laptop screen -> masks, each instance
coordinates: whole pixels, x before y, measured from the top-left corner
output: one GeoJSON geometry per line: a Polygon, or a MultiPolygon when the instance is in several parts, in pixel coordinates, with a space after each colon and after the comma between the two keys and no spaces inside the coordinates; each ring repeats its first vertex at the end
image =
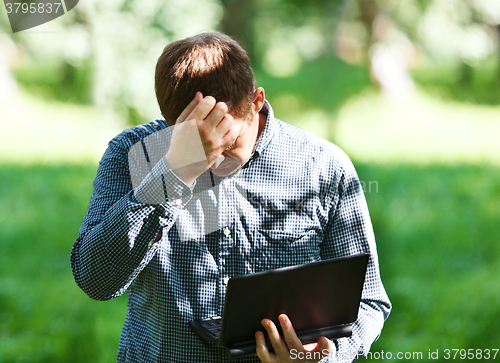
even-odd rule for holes
{"type": "Polygon", "coordinates": [[[238,343],[253,341],[255,332],[264,329],[260,323],[263,318],[268,318],[278,323],[278,316],[282,313],[288,314],[296,332],[307,331],[356,322],[364,282],[369,254],[363,254],[345,257],[267,271],[249,275],[236,276],[230,279],[227,287],[219,345],[229,347],[238,343]]]}

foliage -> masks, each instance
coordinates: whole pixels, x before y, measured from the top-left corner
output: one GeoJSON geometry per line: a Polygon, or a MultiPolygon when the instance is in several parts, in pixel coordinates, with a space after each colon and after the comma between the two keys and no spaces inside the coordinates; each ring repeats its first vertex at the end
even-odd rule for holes
{"type": "MultiPolygon", "coordinates": [[[[413,74],[417,81],[428,82],[421,74],[433,72],[429,64],[437,64],[440,68],[455,69],[446,85],[433,81],[434,87],[461,100],[467,99],[470,92],[476,93],[485,83],[475,81],[476,70],[484,60],[495,63],[488,87],[491,96],[498,88],[498,47],[500,12],[499,2],[484,0],[404,0],[299,1],[295,0],[219,0],[159,1],[115,0],[103,3],[92,1],[81,3],[65,16],[44,26],[51,34],[22,33],[10,36],[15,42],[17,57],[9,62],[19,84],[33,93],[49,98],[80,103],[93,103],[102,108],[111,124],[134,125],[156,117],[158,113],[154,92],[153,78],[155,62],[165,45],[174,40],[203,31],[221,30],[241,41],[249,51],[254,67],[262,75],[286,86],[296,84],[297,77],[304,77],[304,71],[323,63],[321,70],[326,77],[316,77],[315,81],[330,82],[331,70],[340,64],[334,61],[330,70],[326,65],[331,61],[334,47],[343,60],[369,68],[371,61],[382,54],[381,49],[389,49],[394,62],[404,69],[418,67],[413,74]],[[288,80],[280,83],[280,77],[288,80]]],[[[372,67],[370,80],[383,85],[397,78],[393,73],[378,74],[372,67]]],[[[345,94],[326,96],[324,92],[319,96],[329,100],[328,109],[336,109],[345,99],[345,94]]],[[[5,32],[0,34],[0,49],[7,34],[6,16],[0,18],[5,32]]],[[[315,92],[315,87],[307,87],[299,92],[315,92]]],[[[489,96],[487,103],[494,103],[495,97],[489,96]]]]}
{"type": "Polygon", "coordinates": [[[38,95],[42,98],[48,100],[55,100],[80,104],[88,104],[92,103],[92,85],[91,81],[92,69],[91,61],[87,60],[81,63],[78,67],[64,61],[62,64],[52,63],[45,65],[33,65],[21,67],[13,69],[13,73],[18,85],[26,89],[29,93],[38,95]]]}
{"type": "MultiPolygon", "coordinates": [[[[352,96],[358,94],[370,84],[368,72],[362,67],[348,64],[337,57],[333,55],[326,55],[317,59],[306,62],[301,66],[297,73],[288,77],[276,77],[261,69],[257,69],[255,72],[258,85],[263,86],[266,92],[266,98],[275,99],[284,94],[293,95],[300,103],[297,107],[300,109],[314,109],[319,108],[328,111],[336,111],[352,96]]],[[[287,111],[278,109],[277,114],[287,111]]]]}
{"type": "Polygon", "coordinates": [[[365,0],[352,0],[349,5],[342,22],[360,25],[351,29],[356,30],[351,34],[343,34],[354,38],[364,46],[365,57],[373,57],[373,51],[372,46],[377,43],[396,44],[403,47],[405,42],[410,42],[427,56],[438,63],[454,64],[461,62],[472,64],[493,54],[498,50],[496,29],[500,22],[500,5],[499,1],[475,0],[466,1],[456,0],[443,1],[439,0],[381,0],[377,1],[365,0]]]}
{"type": "MultiPolygon", "coordinates": [[[[41,96],[47,100],[59,100],[82,104],[89,104],[93,101],[92,96],[93,87],[92,83],[93,69],[90,29],[88,21],[87,6],[78,6],[67,14],[42,26],[40,31],[36,30],[30,30],[13,34],[8,30],[0,31],[0,50],[4,53],[0,60],[0,66],[9,66],[19,85],[31,93],[41,96]]],[[[6,26],[0,22],[0,28],[6,26]]],[[[8,22],[6,18],[1,20],[8,22]]]]}
{"type": "Polygon", "coordinates": [[[465,103],[487,105],[496,105],[500,104],[500,72],[500,67],[498,62],[494,58],[479,62],[474,68],[465,64],[454,66],[446,66],[422,67],[411,70],[411,73],[414,79],[427,92],[442,99],[451,99],[465,103]],[[465,72],[464,67],[467,69],[465,72]]]}
{"type": "MultiPolygon", "coordinates": [[[[351,65],[330,54],[335,13],[321,11],[328,2],[313,0],[246,0],[254,14],[239,14],[237,19],[245,22],[242,32],[252,49],[257,80],[264,87],[278,117],[288,120],[304,119],[307,125],[319,122],[322,136],[332,138],[333,120],[338,116],[343,128],[333,136],[352,155],[367,156],[355,165],[368,190],[367,197],[377,238],[382,277],[394,307],[380,339],[372,347],[372,351],[423,351],[450,348],[495,348],[500,336],[493,326],[500,315],[498,221],[500,213],[500,169],[489,164],[421,164],[435,159],[440,148],[458,156],[453,161],[472,154],[470,161],[495,148],[485,148],[496,135],[496,108],[444,103],[429,97],[414,104],[389,100],[364,92],[371,79],[366,64],[351,65]],[[390,155],[407,164],[392,164],[384,158],[390,155]],[[367,164],[367,160],[383,160],[385,164],[367,164]],[[471,143],[460,143],[464,134],[471,143]]],[[[69,255],[90,196],[96,166],[85,164],[2,164],[0,172],[0,362],[113,362],[126,309],[124,297],[104,303],[91,301],[76,286],[71,275],[69,255]]],[[[13,36],[18,57],[10,64],[19,84],[40,98],[96,104],[133,124],[145,122],[158,116],[152,83],[155,60],[167,42],[205,30],[226,29],[228,8],[235,0],[147,1],[117,0],[92,4],[83,1],[67,16],[46,25],[55,32],[41,35],[30,33],[13,36]]],[[[494,0],[455,1],[425,0],[358,1],[371,6],[361,8],[376,27],[363,30],[354,21],[342,24],[338,34],[359,37],[367,56],[372,29],[392,23],[386,39],[415,49],[412,66],[419,65],[423,52],[439,64],[411,70],[412,77],[430,94],[470,103],[498,105],[499,67],[495,32],[500,21],[494,0]],[[370,9],[384,16],[369,18],[370,9]]],[[[0,146],[0,158],[10,160],[75,158],[75,154],[95,155],[97,132],[110,127],[99,119],[94,109],[38,101],[24,96],[18,100],[1,99],[0,111],[5,133],[11,136],[0,146]]],[[[1,29],[5,29],[6,16],[0,17],[1,29]]],[[[0,33],[0,48],[6,36],[0,33]]]]}

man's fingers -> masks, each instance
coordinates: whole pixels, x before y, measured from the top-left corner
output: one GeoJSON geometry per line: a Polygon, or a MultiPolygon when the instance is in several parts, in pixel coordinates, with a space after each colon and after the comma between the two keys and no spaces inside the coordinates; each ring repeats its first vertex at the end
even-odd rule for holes
{"type": "Polygon", "coordinates": [[[311,351],[315,351],[320,350],[318,343],[311,343],[303,345],[303,347],[304,351],[308,352],[311,351]]]}
{"type": "Polygon", "coordinates": [[[181,124],[185,125],[194,122],[196,135],[189,136],[186,132],[183,134],[184,139],[197,136],[202,140],[203,152],[208,159],[210,166],[213,162],[215,157],[221,155],[223,151],[235,142],[241,127],[233,128],[234,122],[233,117],[227,113],[228,109],[227,105],[223,102],[216,102],[215,98],[211,96],[203,97],[202,92],[197,92],[195,97],[182,113],[176,121],[176,125],[181,124]]]}
{"type": "Polygon", "coordinates": [[[192,112],[198,104],[203,98],[203,96],[201,92],[197,92],[194,98],[183,111],[177,119],[176,124],[183,122],[192,112]]]}
{"type": "Polygon", "coordinates": [[[314,352],[312,353],[319,352],[320,354],[320,359],[324,358],[330,354],[334,348],[335,350],[334,345],[331,340],[323,336],[315,343],[307,344],[303,346],[303,350],[306,352],[314,352]]]}
{"type": "Polygon", "coordinates": [[[288,350],[280,336],[278,331],[274,323],[269,319],[264,319],[260,322],[263,325],[267,332],[272,345],[275,352],[277,356],[283,357],[290,354],[288,350]]]}
{"type": "Polygon", "coordinates": [[[210,96],[204,96],[198,103],[192,111],[186,118],[187,119],[192,119],[197,120],[197,122],[205,120],[214,108],[216,104],[216,101],[214,97],[210,96]]]}
{"type": "Polygon", "coordinates": [[[321,352],[325,352],[326,354],[325,350],[328,351],[328,354],[332,352],[335,348],[335,347],[332,341],[329,339],[323,336],[318,341],[318,346],[321,350],[321,352]]]}
{"type": "Polygon", "coordinates": [[[222,122],[223,118],[227,115],[228,109],[227,105],[223,102],[218,102],[213,108],[208,116],[205,118],[204,123],[211,129],[215,129],[219,128],[219,124],[222,122]]]}
{"type": "Polygon", "coordinates": [[[289,318],[285,314],[281,314],[278,318],[283,331],[285,341],[287,346],[289,350],[295,349],[302,352],[303,348],[302,342],[298,338],[295,332],[291,322],[289,318]]]}
{"type": "Polygon", "coordinates": [[[204,134],[203,131],[199,131],[205,135],[206,140],[211,140],[213,144],[217,147],[216,151],[221,153],[234,143],[239,134],[241,127],[239,127],[234,124],[233,117],[229,114],[225,114],[225,115],[215,129],[211,129],[208,134],[204,134]]]}
{"type": "Polygon", "coordinates": [[[217,126],[215,130],[216,135],[221,138],[223,138],[227,136],[234,124],[234,122],[233,118],[230,114],[226,114],[217,126]]]}
{"type": "Polygon", "coordinates": [[[264,333],[260,331],[259,331],[255,333],[256,343],[256,349],[257,355],[261,361],[265,363],[270,362],[272,362],[271,354],[266,346],[264,333]]]}

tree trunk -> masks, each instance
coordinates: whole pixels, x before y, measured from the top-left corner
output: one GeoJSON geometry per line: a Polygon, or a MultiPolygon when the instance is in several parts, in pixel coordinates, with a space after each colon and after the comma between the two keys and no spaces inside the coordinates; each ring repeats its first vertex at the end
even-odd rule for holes
{"type": "Polygon", "coordinates": [[[230,36],[238,42],[246,51],[252,63],[259,61],[254,59],[255,55],[254,42],[254,30],[255,8],[254,0],[222,0],[221,2],[224,7],[224,15],[221,22],[221,28],[222,32],[230,36]]]}

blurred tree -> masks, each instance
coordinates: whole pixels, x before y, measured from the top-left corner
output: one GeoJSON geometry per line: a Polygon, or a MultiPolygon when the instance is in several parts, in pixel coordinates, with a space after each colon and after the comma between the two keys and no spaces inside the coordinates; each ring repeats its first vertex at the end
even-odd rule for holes
{"type": "Polygon", "coordinates": [[[221,20],[220,28],[222,32],[232,37],[241,44],[252,61],[255,61],[255,53],[254,24],[256,16],[256,4],[254,0],[220,0],[224,8],[224,14],[221,20]]]}
{"type": "MultiPolygon", "coordinates": [[[[343,8],[347,1],[348,0],[285,0],[301,11],[303,15],[303,21],[312,18],[318,19],[317,26],[323,36],[323,42],[324,40],[323,48],[326,53],[332,53],[336,30],[343,12],[343,8]]],[[[292,18],[290,23],[294,23],[292,18]]]]}
{"type": "Polygon", "coordinates": [[[10,28],[7,17],[0,17],[0,39],[0,43],[15,45],[10,47],[6,55],[8,59],[2,61],[8,65],[8,71],[14,75],[17,83],[30,92],[42,97],[78,103],[90,103],[92,91],[92,58],[90,30],[88,7],[82,5],[56,20],[42,26],[40,31],[34,29],[13,34],[10,28]]]}
{"type": "Polygon", "coordinates": [[[154,91],[154,72],[156,61],[165,46],[172,41],[204,31],[216,29],[223,11],[218,0],[153,0],[146,2],[135,0],[115,0],[107,2],[95,2],[94,27],[95,69],[94,96],[95,103],[105,111],[105,121],[115,129],[113,125],[125,122],[129,125],[141,124],[159,116],[159,112],[154,91]]]}
{"type": "Polygon", "coordinates": [[[489,35],[491,40],[493,41],[492,49],[492,54],[496,57],[497,63],[497,73],[496,82],[500,83],[500,0],[469,0],[467,2],[474,12],[474,19],[476,23],[484,24],[485,30],[489,35]]]}
{"type": "Polygon", "coordinates": [[[346,15],[341,24],[337,42],[339,54],[345,61],[369,65],[375,79],[382,88],[397,78],[390,70],[400,66],[401,72],[425,61],[436,64],[453,66],[460,70],[458,78],[464,85],[470,86],[472,70],[482,60],[493,57],[500,59],[498,49],[500,14],[500,0],[451,0],[447,1],[435,0],[405,0],[401,1],[391,0],[353,0],[349,5],[346,15]],[[381,67],[377,62],[387,64],[381,67]],[[385,73],[381,72],[379,68],[383,68],[385,73]]]}
{"type": "Polygon", "coordinates": [[[3,49],[13,41],[19,55],[13,63],[0,60],[0,70],[8,63],[17,81],[38,96],[81,103],[94,103],[102,108],[106,123],[132,125],[144,122],[159,115],[153,85],[155,63],[163,48],[171,41],[203,31],[216,29],[222,14],[222,9],[218,0],[152,0],[145,3],[134,0],[114,0],[103,3],[95,1],[80,2],[71,12],[35,30],[12,34],[6,14],[2,13],[0,17],[0,45],[3,49]]]}

